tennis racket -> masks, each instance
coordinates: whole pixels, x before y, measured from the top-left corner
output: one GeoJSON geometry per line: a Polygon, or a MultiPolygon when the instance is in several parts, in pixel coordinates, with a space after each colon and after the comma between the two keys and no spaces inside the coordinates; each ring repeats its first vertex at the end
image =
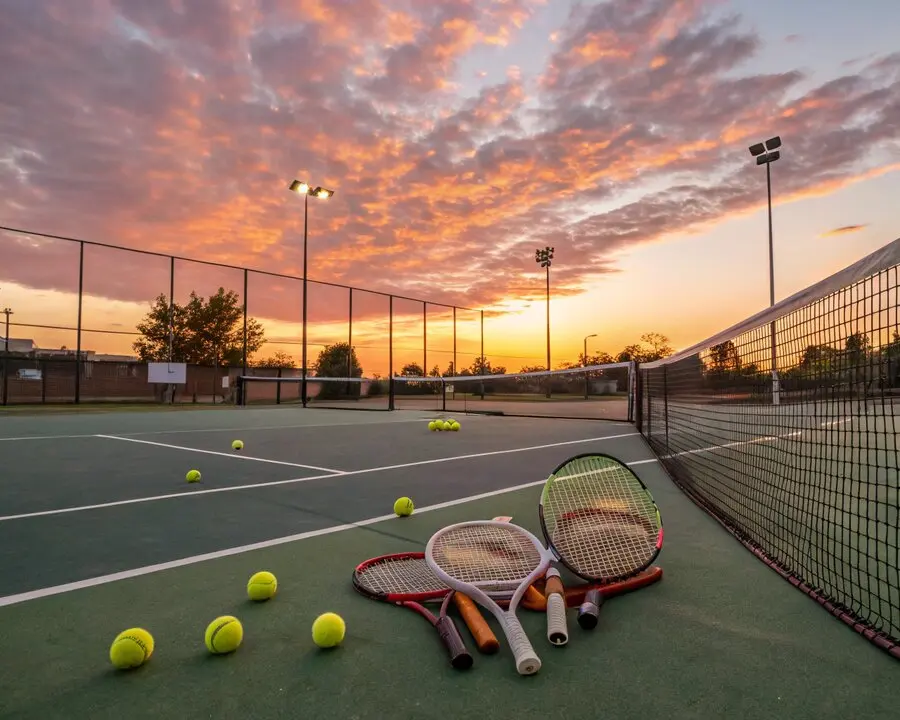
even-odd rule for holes
{"type": "MultiPolygon", "coordinates": [[[[605,454],[593,453],[574,456],[557,467],[545,482],[540,499],[539,514],[543,535],[554,557],[576,575],[591,583],[606,584],[627,580],[647,569],[657,558],[663,543],[663,526],[659,510],[648,489],[633,471],[617,459],[605,454]]],[[[590,627],[591,619],[581,615],[593,615],[595,620],[603,599],[602,589],[588,598],[597,608],[583,607],[579,614],[579,624],[590,627]]],[[[548,624],[552,621],[548,604],[548,624]]]]}
{"type": "Polygon", "coordinates": [[[523,528],[508,522],[482,521],[471,521],[451,525],[436,532],[427,542],[425,554],[427,563],[439,580],[458,592],[462,593],[493,613],[502,627],[514,655],[517,671],[524,675],[534,674],[540,669],[541,663],[516,615],[517,608],[523,596],[532,583],[543,576],[554,558],[537,537],[523,528]],[[508,609],[504,610],[491,595],[505,595],[511,592],[508,609]]]}
{"type": "Polygon", "coordinates": [[[408,608],[425,618],[438,632],[439,638],[446,648],[452,666],[459,669],[471,667],[473,660],[466,647],[453,620],[446,614],[451,597],[482,653],[494,653],[500,648],[496,637],[473,602],[439,581],[428,567],[423,552],[407,552],[376,557],[360,563],[354,571],[352,579],[354,588],[368,598],[408,608]],[[442,601],[437,618],[421,603],[442,601]]]}

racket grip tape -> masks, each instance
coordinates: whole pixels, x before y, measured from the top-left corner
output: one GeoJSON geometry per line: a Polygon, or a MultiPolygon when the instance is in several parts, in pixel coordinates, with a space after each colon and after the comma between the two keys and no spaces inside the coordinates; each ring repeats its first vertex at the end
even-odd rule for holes
{"type": "Polygon", "coordinates": [[[500,649],[498,640],[475,603],[465,595],[454,591],[453,596],[455,605],[473,638],[479,651],[483,654],[494,654],[500,649]]]}
{"type": "Polygon", "coordinates": [[[522,675],[531,675],[537,673],[541,667],[541,661],[535,652],[527,635],[517,617],[507,614],[505,618],[505,630],[507,638],[514,655],[517,671],[522,675]]]}
{"type": "Polygon", "coordinates": [[[603,596],[599,589],[593,588],[586,593],[584,600],[580,606],[578,611],[577,620],[580,626],[585,629],[593,629],[598,623],[598,618],[600,609],[603,603],[603,596]]]}
{"type": "Polygon", "coordinates": [[[438,617],[436,625],[440,638],[446,649],[450,658],[451,665],[457,669],[469,669],[473,664],[473,659],[471,655],[468,651],[452,619],[446,616],[438,617]]]}
{"type": "Polygon", "coordinates": [[[568,635],[566,613],[566,603],[563,584],[557,570],[552,569],[547,572],[545,588],[546,600],[547,628],[547,638],[553,645],[562,646],[568,642],[568,635]]]}

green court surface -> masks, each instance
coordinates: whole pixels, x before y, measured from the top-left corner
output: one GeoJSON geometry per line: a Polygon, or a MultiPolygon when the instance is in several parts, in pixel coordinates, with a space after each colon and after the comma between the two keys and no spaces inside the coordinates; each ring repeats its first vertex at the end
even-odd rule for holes
{"type": "Polygon", "coordinates": [[[624,423],[462,416],[460,433],[428,433],[425,412],[374,414],[292,408],[192,413],[126,413],[6,418],[0,421],[3,490],[0,513],[0,718],[441,718],[466,714],[489,718],[523,718],[547,711],[575,718],[890,718],[900,703],[897,662],[858,636],[757,560],[673,485],[633,426],[624,423]],[[543,478],[567,456],[586,451],[607,452],[630,464],[652,490],[662,511],[667,540],[657,563],[665,572],[658,584],[609,601],[594,632],[580,629],[570,611],[570,644],[557,649],[546,640],[545,616],[522,609],[520,616],[544,665],[536,676],[519,677],[499,626],[491,620],[502,646],[497,655],[480,656],[460,623],[476,663],[469,671],[453,670],[428,623],[411,612],[366,600],[354,592],[349,578],[356,564],[377,554],[422,549],[432,532],[451,522],[505,515],[539,534],[536,504],[543,478]],[[143,626],[155,636],[156,651],[145,667],[116,672],[108,662],[108,646],[119,630],[143,626]],[[237,615],[246,630],[243,644],[232,656],[211,656],[202,644],[205,625],[222,613],[237,615]],[[310,627],[318,613],[338,612],[347,620],[348,636],[337,649],[320,650],[311,642],[310,627]],[[244,590],[250,574],[265,568],[278,576],[279,594],[267,603],[250,603],[244,590]],[[393,518],[390,506],[399,494],[412,496],[418,509],[410,518],[393,518]],[[203,471],[203,483],[188,486],[182,478],[191,466],[203,471]],[[247,444],[239,456],[229,449],[236,436],[247,444]]]}

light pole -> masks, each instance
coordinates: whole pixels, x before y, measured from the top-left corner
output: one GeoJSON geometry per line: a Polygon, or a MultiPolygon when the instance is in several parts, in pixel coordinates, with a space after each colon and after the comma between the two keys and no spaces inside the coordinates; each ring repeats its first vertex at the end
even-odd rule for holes
{"type": "Polygon", "coordinates": [[[5,325],[4,348],[4,353],[9,353],[9,339],[10,319],[10,315],[14,314],[10,307],[5,307],[2,311],[5,315],[5,325]]]}
{"type": "MultiPolygon", "coordinates": [[[[535,255],[535,261],[542,267],[546,269],[546,347],[547,369],[548,373],[551,369],[550,321],[550,269],[554,252],[554,248],[547,246],[545,248],[536,250],[535,255]]],[[[548,374],[547,395],[549,399],[551,395],[550,375],[548,374]]]]}
{"type": "Polygon", "coordinates": [[[322,199],[327,199],[333,196],[334,191],[318,186],[313,188],[308,182],[295,180],[290,183],[289,190],[304,196],[304,221],[303,244],[303,306],[302,329],[302,378],[301,382],[302,406],[307,407],[307,321],[308,315],[307,311],[308,299],[307,285],[308,281],[307,261],[308,235],[308,199],[310,195],[322,199]]]}
{"type": "MultiPolygon", "coordinates": [[[[762,143],[757,143],[749,147],[750,154],[756,158],[756,165],[766,165],[767,194],[768,206],[768,232],[770,283],[770,307],[775,305],[774,264],[773,231],[772,218],[771,164],[781,158],[778,149],[782,144],[780,136],[775,136],[762,143]]],[[[774,318],[770,325],[771,341],[771,353],[773,405],[780,405],[780,394],[777,367],[776,336],[776,326],[774,318]]]]}
{"type": "MultiPolygon", "coordinates": [[[[588,364],[587,359],[587,339],[594,337],[597,337],[597,334],[590,334],[584,338],[583,362],[583,366],[587,367],[588,364]]],[[[586,370],[585,375],[585,399],[588,399],[589,395],[589,380],[588,373],[586,370]]]]}

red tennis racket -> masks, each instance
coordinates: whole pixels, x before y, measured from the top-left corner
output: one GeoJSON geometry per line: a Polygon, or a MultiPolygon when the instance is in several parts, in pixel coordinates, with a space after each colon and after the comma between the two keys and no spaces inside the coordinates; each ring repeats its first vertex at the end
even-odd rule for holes
{"type": "Polygon", "coordinates": [[[467,649],[453,620],[447,613],[449,602],[453,600],[481,652],[488,654],[496,652],[500,647],[497,639],[475,604],[468,598],[454,591],[435,577],[428,565],[423,552],[406,552],[377,557],[363,562],[354,570],[352,579],[354,588],[361,594],[371,599],[404,607],[418,613],[434,627],[449,656],[451,665],[458,669],[468,669],[473,663],[473,658],[467,649]],[[422,603],[437,602],[441,603],[437,617],[424,607],[422,603]]]}

